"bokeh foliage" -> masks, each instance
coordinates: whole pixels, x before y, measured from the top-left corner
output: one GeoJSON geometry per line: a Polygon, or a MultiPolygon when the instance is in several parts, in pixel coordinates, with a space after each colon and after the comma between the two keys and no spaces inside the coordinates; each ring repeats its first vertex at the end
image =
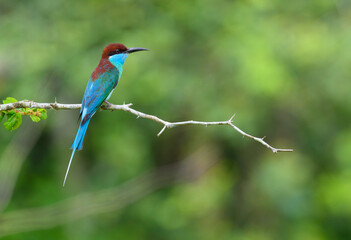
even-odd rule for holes
{"type": "MultiPolygon", "coordinates": [[[[69,147],[74,138],[77,128],[78,111],[49,111],[47,120],[33,123],[28,118],[20,129],[46,124],[40,138],[24,163],[11,201],[6,211],[50,204],[82,192],[93,191],[119,185],[123,182],[157,166],[179,161],[203,146],[216,150],[218,159],[223,160],[199,181],[190,184],[173,187],[157,192],[121,211],[90,217],[48,230],[29,232],[10,236],[4,239],[234,239],[252,240],[285,239],[351,239],[351,124],[351,80],[351,2],[347,0],[290,1],[278,0],[251,0],[127,1],[94,0],[78,1],[6,0],[0,2],[0,99],[12,96],[20,100],[25,99],[46,102],[79,103],[91,73],[98,63],[102,48],[110,42],[121,42],[130,47],[145,47],[152,51],[131,55],[126,62],[122,79],[110,101],[114,103],[131,102],[136,109],[173,121],[193,119],[210,121],[225,120],[236,112],[235,124],[256,136],[265,136],[274,147],[293,148],[295,152],[274,154],[256,142],[243,138],[229,128],[219,127],[204,128],[191,126],[167,130],[160,138],[155,137],[161,126],[151,121],[138,119],[124,112],[100,112],[95,115],[88,130],[84,150],[76,155],[66,187],[62,189],[61,184],[70,153],[69,147]]],[[[4,151],[15,134],[0,128],[0,153],[4,151]]]]}

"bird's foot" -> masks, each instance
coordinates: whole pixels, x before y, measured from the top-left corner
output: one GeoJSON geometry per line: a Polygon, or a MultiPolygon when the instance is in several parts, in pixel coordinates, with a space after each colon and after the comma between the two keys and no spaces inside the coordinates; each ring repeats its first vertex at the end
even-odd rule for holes
{"type": "Polygon", "coordinates": [[[113,104],[110,103],[106,100],[104,100],[104,102],[107,106],[108,107],[112,106],[113,104]]]}
{"type": "MultiPolygon", "coordinates": [[[[114,105],[110,103],[106,100],[104,100],[104,103],[107,105],[104,106],[106,110],[112,107],[114,105]]],[[[109,109],[112,111],[113,111],[113,109],[109,109]]]]}

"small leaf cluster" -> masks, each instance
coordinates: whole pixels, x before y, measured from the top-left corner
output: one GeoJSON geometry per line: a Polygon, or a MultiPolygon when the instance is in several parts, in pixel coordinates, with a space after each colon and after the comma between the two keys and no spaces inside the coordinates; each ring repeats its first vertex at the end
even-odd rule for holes
{"type": "MultiPolygon", "coordinates": [[[[47,112],[45,109],[29,108],[17,108],[19,109],[15,109],[3,111],[0,112],[0,121],[6,117],[6,120],[3,124],[6,129],[10,131],[12,131],[16,129],[21,125],[22,121],[22,116],[25,115],[29,115],[33,122],[38,122],[47,118],[47,112]]],[[[7,97],[4,101],[3,99],[3,104],[4,104],[14,103],[18,101],[16,99],[11,97],[7,97]]]]}

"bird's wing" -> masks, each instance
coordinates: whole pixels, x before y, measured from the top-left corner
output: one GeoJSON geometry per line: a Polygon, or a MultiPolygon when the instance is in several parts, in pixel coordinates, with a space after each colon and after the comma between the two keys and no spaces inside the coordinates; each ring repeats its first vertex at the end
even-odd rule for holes
{"type": "Polygon", "coordinates": [[[119,77],[119,73],[117,69],[113,68],[103,73],[94,81],[90,78],[88,83],[83,97],[81,110],[80,112],[82,120],[82,124],[94,114],[105,100],[116,85],[117,85],[119,77]]]}

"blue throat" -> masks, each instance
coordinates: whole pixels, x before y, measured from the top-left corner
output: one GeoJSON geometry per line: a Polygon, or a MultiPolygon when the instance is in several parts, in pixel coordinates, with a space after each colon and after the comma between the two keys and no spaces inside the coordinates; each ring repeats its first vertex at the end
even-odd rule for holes
{"type": "Polygon", "coordinates": [[[109,57],[109,60],[113,66],[114,65],[121,73],[123,69],[123,65],[125,61],[129,54],[127,53],[120,53],[122,54],[117,54],[109,57]]]}

